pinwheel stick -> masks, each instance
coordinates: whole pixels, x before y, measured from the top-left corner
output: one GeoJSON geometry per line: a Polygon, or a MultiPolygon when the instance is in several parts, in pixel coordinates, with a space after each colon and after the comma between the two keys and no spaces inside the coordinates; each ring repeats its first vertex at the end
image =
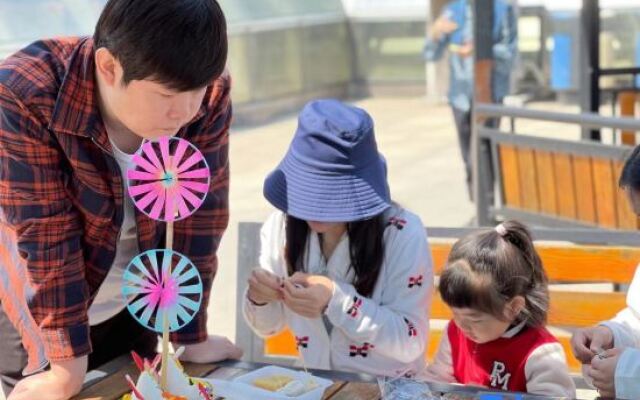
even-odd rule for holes
{"type": "MultiPolygon", "coordinates": [[[[163,314],[162,348],[162,356],[161,379],[160,386],[163,391],[167,391],[167,372],[168,368],[169,346],[169,325],[168,312],[164,311],[163,314]]],[[[174,227],[173,220],[168,220],[166,228],[166,239],[165,246],[167,250],[172,250],[173,242],[173,233],[174,227]]],[[[170,276],[171,272],[171,265],[170,267],[167,276],[170,276]]]]}

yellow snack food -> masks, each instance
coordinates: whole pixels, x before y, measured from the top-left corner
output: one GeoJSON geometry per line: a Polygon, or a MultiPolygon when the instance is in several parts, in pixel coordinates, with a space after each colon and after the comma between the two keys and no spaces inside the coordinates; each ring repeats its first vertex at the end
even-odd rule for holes
{"type": "Polygon", "coordinates": [[[253,381],[253,385],[259,388],[274,392],[279,390],[293,380],[293,378],[285,375],[274,375],[257,379],[253,381]]]}

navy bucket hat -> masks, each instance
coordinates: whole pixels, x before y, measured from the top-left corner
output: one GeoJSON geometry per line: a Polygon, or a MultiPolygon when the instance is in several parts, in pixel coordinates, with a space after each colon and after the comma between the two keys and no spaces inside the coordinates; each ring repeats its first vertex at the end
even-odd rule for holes
{"type": "Polygon", "coordinates": [[[365,110],[330,99],[312,101],[305,106],[299,116],[297,129],[291,144],[284,158],[276,169],[265,179],[263,191],[266,199],[274,206],[289,215],[306,221],[329,222],[351,222],[374,217],[390,207],[390,197],[386,176],[386,164],[378,151],[374,135],[373,121],[365,110]]]}

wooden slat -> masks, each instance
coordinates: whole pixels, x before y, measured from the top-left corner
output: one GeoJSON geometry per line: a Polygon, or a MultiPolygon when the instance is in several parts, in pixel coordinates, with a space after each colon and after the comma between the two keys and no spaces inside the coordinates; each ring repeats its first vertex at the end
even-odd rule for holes
{"type": "Polygon", "coordinates": [[[430,250],[431,250],[434,272],[435,275],[440,275],[443,269],[446,264],[448,257],[454,242],[453,240],[445,241],[433,240],[433,239],[429,241],[430,250]]]}
{"type": "Polygon", "coordinates": [[[604,293],[551,291],[550,296],[549,324],[554,326],[563,327],[587,327],[595,325],[603,321],[611,319],[620,311],[626,307],[626,294],[619,292],[604,293]]]}
{"type": "MultiPolygon", "coordinates": [[[[620,110],[620,116],[633,117],[635,113],[636,93],[631,91],[623,91],[618,94],[618,99],[620,110]]],[[[631,146],[635,146],[636,142],[636,133],[632,131],[621,131],[621,140],[622,144],[631,146]]]]}
{"type": "MultiPolygon", "coordinates": [[[[571,337],[569,333],[556,334],[556,336],[563,348],[566,356],[568,365],[570,370],[575,373],[579,373],[581,369],[581,363],[573,356],[570,341],[571,337]]],[[[444,333],[441,329],[434,329],[430,331],[428,349],[427,355],[428,361],[432,361],[437,351],[441,338],[444,333]]]]}
{"type": "Polygon", "coordinates": [[[618,225],[616,204],[617,206],[616,191],[613,183],[614,175],[613,166],[611,160],[593,157],[592,160],[594,187],[595,193],[596,213],[599,226],[610,228],[616,228],[618,225]]]}
{"type": "Polygon", "coordinates": [[[444,333],[442,329],[434,329],[430,329],[427,350],[427,359],[429,362],[433,361],[438,349],[442,336],[444,333]]]}
{"type": "Polygon", "coordinates": [[[499,147],[502,184],[502,190],[504,194],[504,201],[507,206],[515,208],[521,208],[522,204],[520,188],[520,184],[518,168],[518,162],[515,147],[502,144],[499,147]]]}
{"type": "Polygon", "coordinates": [[[550,215],[557,215],[558,211],[556,202],[557,198],[555,177],[552,153],[544,151],[535,151],[535,160],[537,172],[537,185],[540,202],[540,211],[550,215]]]}
{"type": "Polygon", "coordinates": [[[624,190],[618,187],[618,182],[623,166],[623,162],[614,162],[614,181],[613,183],[616,189],[616,193],[618,221],[618,228],[623,229],[634,230],[638,229],[638,219],[631,207],[624,190]]]}
{"type": "Polygon", "coordinates": [[[560,216],[571,219],[575,219],[577,216],[577,208],[575,190],[575,184],[573,175],[572,160],[571,155],[558,153],[554,153],[553,160],[556,182],[556,190],[558,213],[560,216]]]}
{"type": "Polygon", "coordinates": [[[358,382],[349,382],[332,396],[327,398],[333,400],[380,400],[380,393],[377,384],[358,382]]]}
{"type": "MultiPolygon", "coordinates": [[[[551,305],[548,317],[548,324],[559,327],[588,327],[613,317],[626,306],[626,297],[624,293],[617,292],[613,293],[597,293],[575,292],[551,291],[550,296],[551,305]]],[[[448,320],[453,317],[450,310],[437,293],[435,293],[431,310],[430,318],[448,320]]]]}
{"type": "Polygon", "coordinates": [[[538,211],[540,208],[537,186],[537,181],[536,177],[537,173],[535,161],[534,150],[526,148],[518,148],[517,151],[518,164],[519,168],[520,186],[522,195],[522,208],[529,211],[538,211]]]}
{"type": "Polygon", "coordinates": [[[577,209],[577,214],[578,220],[588,223],[596,224],[597,220],[595,209],[595,197],[591,161],[590,157],[574,156],[573,161],[577,209]]]}
{"type": "Polygon", "coordinates": [[[335,382],[335,383],[325,390],[322,399],[325,400],[329,399],[342,389],[343,389],[346,384],[345,382],[335,382]]]}
{"type": "MultiPolygon", "coordinates": [[[[551,244],[542,242],[536,242],[535,246],[542,259],[543,264],[550,280],[554,283],[578,283],[605,282],[627,284],[632,280],[636,267],[640,261],[640,248],[604,246],[588,246],[551,244]]],[[[431,240],[430,245],[434,262],[434,271],[436,275],[440,274],[444,266],[453,241],[441,241],[431,240]]]]}

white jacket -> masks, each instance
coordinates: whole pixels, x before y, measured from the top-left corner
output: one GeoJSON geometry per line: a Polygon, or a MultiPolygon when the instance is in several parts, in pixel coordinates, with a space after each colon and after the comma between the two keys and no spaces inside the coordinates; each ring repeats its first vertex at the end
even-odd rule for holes
{"type": "MultiPolygon", "coordinates": [[[[627,307],[616,315],[617,316],[612,319],[601,324],[608,327],[612,330],[614,338],[614,346],[617,348],[625,348],[618,361],[615,373],[615,385],[617,398],[626,399],[640,399],[640,267],[638,267],[627,294],[627,307]]],[[[585,374],[589,369],[585,369],[585,374]]]]}
{"type": "MultiPolygon", "coordinates": [[[[349,241],[345,233],[326,265],[320,249],[319,236],[310,232],[305,258],[305,271],[311,274],[318,274],[326,267],[329,276],[335,283],[335,290],[325,313],[334,328],[329,336],[322,318],[310,319],[295,314],[280,302],[274,302],[262,307],[252,305],[244,295],[243,312],[246,320],[257,335],[264,337],[273,336],[289,326],[298,340],[298,347],[308,368],[338,370],[392,376],[417,374],[424,369],[429,327],[429,316],[433,282],[432,262],[424,227],[419,217],[405,210],[393,207],[384,214],[389,223],[384,232],[384,259],[378,280],[371,298],[360,297],[352,284],[354,273],[350,268],[349,241]]],[[[264,224],[261,231],[261,244],[260,267],[282,277],[288,276],[283,252],[285,244],[284,214],[276,211],[264,224]]]]}

